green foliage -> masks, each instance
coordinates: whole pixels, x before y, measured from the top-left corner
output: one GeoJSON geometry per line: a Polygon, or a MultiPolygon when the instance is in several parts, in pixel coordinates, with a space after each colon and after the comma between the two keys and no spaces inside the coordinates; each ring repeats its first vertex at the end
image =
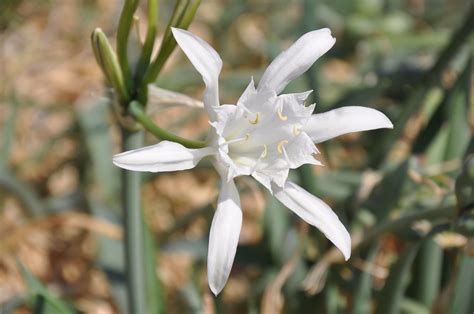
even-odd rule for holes
{"type": "Polygon", "coordinates": [[[18,265],[22,274],[24,280],[28,288],[28,293],[27,302],[30,308],[36,313],[40,314],[45,313],[70,314],[77,313],[71,306],[61,299],[53,294],[36,278],[34,276],[23,263],[19,262],[18,265]]]}

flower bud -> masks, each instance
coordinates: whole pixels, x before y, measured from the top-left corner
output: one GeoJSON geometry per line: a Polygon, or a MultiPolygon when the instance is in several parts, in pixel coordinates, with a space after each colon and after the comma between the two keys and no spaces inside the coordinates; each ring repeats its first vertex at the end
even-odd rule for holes
{"type": "Polygon", "coordinates": [[[109,43],[104,33],[100,28],[96,28],[92,33],[91,38],[92,45],[94,54],[98,63],[107,79],[122,100],[128,99],[128,93],[125,87],[123,77],[122,71],[120,67],[115,53],[109,43]]]}

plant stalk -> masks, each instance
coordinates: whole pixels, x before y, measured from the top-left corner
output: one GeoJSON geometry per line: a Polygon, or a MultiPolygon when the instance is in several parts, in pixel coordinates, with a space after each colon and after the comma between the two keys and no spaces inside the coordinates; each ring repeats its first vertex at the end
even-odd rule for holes
{"type": "MultiPolygon", "coordinates": [[[[140,187],[141,183],[141,173],[126,170],[122,170],[122,203],[124,224],[125,256],[126,274],[128,286],[127,294],[129,313],[146,313],[145,273],[144,272],[145,266],[144,259],[143,225],[141,205],[140,187]]],[[[143,146],[143,131],[131,132],[122,128],[123,151],[139,148],[143,146]]]]}
{"type": "Polygon", "coordinates": [[[162,140],[167,140],[179,143],[188,148],[202,148],[206,146],[206,143],[203,142],[190,140],[171,133],[161,128],[152,121],[146,114],[143,110],[140,104],[136,101],[131,101],[129,108],[130,113],[135,119],[138,122],[148,131],[158,138],[162,140]]]}

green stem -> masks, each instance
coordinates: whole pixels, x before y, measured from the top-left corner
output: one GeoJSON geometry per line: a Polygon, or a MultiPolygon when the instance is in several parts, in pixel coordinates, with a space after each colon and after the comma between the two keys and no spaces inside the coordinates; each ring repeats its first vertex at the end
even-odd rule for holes
{"type": "Polygon", "coordinates": [[[148,131],[158,138],[162,140],[167,140],[179,143],[188,148],[202,148],[208,146],[204,142],[189,140],[171,133],[163,129],[158,126],[146,115],[141,106],[137,101],[132,101],[129,106],[129,112],[135,119],[138,122],[148,131]]]}
{"type": "MultiPolygon", "coordinates": [[[[127,293],[129,308],[129,313],[145,313],[146,303],[144,259],[143,223],[140,196],[140,190],[141,176],[140,172],[134,172],[126,170],[122,170],[122,204],[124,224],[125,248],[125,255],[127,282],[127,293]]],[[[131,132],[122,128],[123,151],[139,148],[143,146],[143,132],[131,132]]]]}
{"type": "Polygon", "coordinates": [[[149,65],[154,45],[157,30],[158,12],[158,0],[148,0],[148,25],[146,37],[141,56],[137,66],[136,79],[141,81],[144,78],[142,77],[146,71],[149,65]]]}
{"type": "Polygon", "coordinates": [[[133,19],[134,14],[139,4],[139,0],[125,0],[122,12],[120,17],[117,34],[117,55],[120,66],[121,67],[126,87],[128,91],[131,91],[133,83],[132,80],[132,76],[128,61],[128,40],[130,33],[132,25],[133,19]]]}
{"type": "Polygon", "coordinates": [[[171,27],[177,27],[187,29],[192,21],[199,6],[201,1],[199,0],[178,0],[176,4],[171,18],[167,26],[160,49],[155,61],[151,64],[146,73],[144,79],[144,83],[151,83],[156,79],[168,58],[175,48],[177,43],[171,33],[171,27]]]}

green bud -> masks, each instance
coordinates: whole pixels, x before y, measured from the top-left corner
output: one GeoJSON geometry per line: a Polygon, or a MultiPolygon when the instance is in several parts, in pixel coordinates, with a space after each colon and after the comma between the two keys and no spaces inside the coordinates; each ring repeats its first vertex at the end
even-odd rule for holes
{"type": "Polygon", "coordinates": [[[97,28],[92,32],[91,39],[93,49],[97,62],[101,68],[108,81],[112,86],[115,90],[119,96],[121,100],[128,100],[129,96],[124,84],[123,75],[120,67],[115,53],[109,43],[106,36],[100,28],[97,28]]]}

